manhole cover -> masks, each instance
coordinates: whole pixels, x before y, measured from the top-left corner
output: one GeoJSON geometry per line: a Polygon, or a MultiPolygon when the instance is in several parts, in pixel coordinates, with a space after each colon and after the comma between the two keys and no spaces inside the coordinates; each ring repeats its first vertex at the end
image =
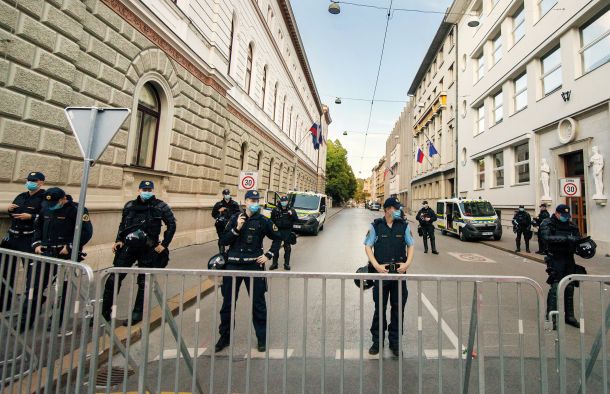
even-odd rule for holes
{"type": "Polygon", "coordinates": [[[108,367],[103,367],[98,370],[96,382],[96,386],[116,386],[122,384],[125,376],[125,372],[127,372],[127,378],[133,375],[134,371],[130,369],[126,370],[122,367],[112,367],[110,371],[110,378],[108,375],[108,367]]]}
{"type": "Polygon", "coordinates": [[[495,263],[495,261],[479,254],[471,253],[463,253],[449,252],[448,254],[452,256],[461,261],[468,262],[493,263],[495,263]]]}

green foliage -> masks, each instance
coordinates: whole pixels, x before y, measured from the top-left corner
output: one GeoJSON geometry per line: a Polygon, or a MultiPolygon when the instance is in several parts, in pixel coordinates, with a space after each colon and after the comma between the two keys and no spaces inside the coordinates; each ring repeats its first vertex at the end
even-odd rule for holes
{"type": "Polygon", "coordinates": [[[332,141],[328,139],[327,144],[327,153],[326,172],[327,176],[326,189],[326,193],[332,197],[334,202],[339,203],[346,201],[354,197],[358,186],[355,176],[351,167],[347,161],[347,150],[343,148],[339,140],[332,141]]]}
{"type": "Polygon", "coordinates": [[[357,202],[364,202],[370,197],[370,193],[366,192],[364,192],[364,186],[365,180],[363,179],[357,179],[357,188],[355,193],[354,198],[357,202]]]}

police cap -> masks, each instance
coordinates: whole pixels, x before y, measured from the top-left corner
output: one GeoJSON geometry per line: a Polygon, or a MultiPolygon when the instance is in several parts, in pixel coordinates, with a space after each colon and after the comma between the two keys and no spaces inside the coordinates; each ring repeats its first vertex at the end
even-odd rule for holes
{"type": "Polygon", "coordinates": [[[27,181],[44,181],[45,179],[45,177],[43,173],[39,172],[30,172],[27,177],[27,181]]]}
{"type": "Polygon", "coordinates": [[[142,180],[139,185],[139,189],[154,189],[154,182],[149,180],[142,180]]]}
{"type": "Polygon", "coordinates": [[[568,205],[564,204],[559,204],[556,208],[556,212],[561,214],[561,216],[568,217],[569,219],[570,215],[570,209],[568,205]]]}
{"type": "Polygon", "coordinates": [[[56,202],[66,196],[66,193],[61,188],[53,187],[46,191],[45,196],[46,201],[51,202],[56,202]]]}
{"type": "Polygon", "coordinates": [[[248,190],[246,193],[244,198],[247,199],[253,199],[257,200],[260,199],[260,193],[256,190],[248,190]]]}
{"type": "Polygon", "coordinates": [[[387,199],[386,199],[383,205],[384,210],[386,208],[393,207],[396,209],[400,209],[400,202],[395,198],[391,197],[387,199]]]}
{"type": "Polygon", "coordinates": [[[288,201],[288,196],[284,195],[280,197],[280,201],[288,201]]]}
{"type": "Polygon", "coordinates": [[[230,195],[231,193],[229,189],[224,189],[222,193],[224,195],[230,195]]]}

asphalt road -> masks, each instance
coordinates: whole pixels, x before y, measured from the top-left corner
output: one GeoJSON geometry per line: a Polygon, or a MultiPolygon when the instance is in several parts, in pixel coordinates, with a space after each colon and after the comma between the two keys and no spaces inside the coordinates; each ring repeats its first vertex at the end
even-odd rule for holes
{"type": "MultiPolygon", "coordinates": [[[[254,350],[256,338],[250,324],[250,300],[243,286],[236,309],[236,326],[232,346],[215,356],[212,351],[217,338],[218,312],[222,299],[219,291],[204,298],[199,305],[188,309],[176,317],[177,325],[191,354],[195,355],[197,376],[204,392],[263,392],[266,387],[269,392],[336,392],[379,391],[396,392],[400,386],[404,392],[458,391],[463,385],[466,367],[465,355],[472,315],[474,283],[453,278],[425,281],[418,276],[408,279],[409,296],[404,319],[403,360],[393,359],[387,349],[382,360],[367,355],[371,342],[369,329],[373,311],[372,290],[361,293],[351,280],[296,279],[274,278],[268,281],[269,352],[260,354],[254,350]]],[[[409,274],[424,275],[478,275],[524,277],[532,279],[541,285],[539,294],[529,281],[477,284],[479,299],[475,304],[478,318],[477,336],[473,337],[476,356],[472,364],[469,391],[476,392],[480,386],[489,392],[539,392],[541,371],[540,350],[547,361],[549,392],[556,392],[555,332],[539,332],[539,307],[544,311],[547,289],[545,267],[541,264],[474,242],[464,243],[453,237],[437,235],[437,246],[441,255],[424,254],[421,238],[417,237],[415,225],[411,224],[416,240],[416,255],[409,274]]],[[[381,213],[360,209],[345,209],[329,220],[319,236],[300,236],[292,255],[292,271],[350,273],[366,263],[363,242],[369,223],[381,213]]],[[[194,388],[193,380],[183,359],[176,358],[176,341],[167,325],[149,334],[146,380],[153,390],[190,392],[194,388]]],[[[601,323],[601,313],[608,304],[607,287],[582,286],[576,295],[576,304],[582,299],[586,328],[583,333],[569,326],[566,333],[569,357],[578,356],[583,348],[587,354],[601,323]]],[[[601,366],[599,361],[593,371],[588,389],[592,392],[602,389],[601,366]]],[[[577,384],[580,366],[571,361],[568,381],[577,384]]],[[[136,360],[142,360],[143,343],[130,346],[130,354],[136,360]]],[[[186,284],[177,276],[168,280],[176,289],[195,281],[191,277],[186,284]]],[[[128,391],[137,389],[137,375],[128,380],[128,391]]],[[[113,360],[113,366],[124,366],[124,359],[117,355],[113,360]]]]}

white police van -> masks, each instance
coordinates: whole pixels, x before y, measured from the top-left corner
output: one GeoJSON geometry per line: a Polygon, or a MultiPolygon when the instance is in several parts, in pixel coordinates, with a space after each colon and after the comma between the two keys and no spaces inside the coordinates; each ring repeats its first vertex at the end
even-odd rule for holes
{"type": "MultiPolygon", "coordinates": [[[[298,215],[298,219],[292,227],[297,232],[306,233],[310,233],[314,235],[318,235],[319,231],[323,230],[327,212],[327,195],[319,193],[302,191],[289,191],[287,194],[289,201],[288,206],[294,208],[298,215]]],[[[271,212],[279,203],[281,194],[269,190],[262,214],[270,219],[271,212]]]]}
{"type": "Polygon", "coordinates": [[[491,203],[484,199],[474,199],[453,198],[438,200],[436,210],[438,218],[436,223],[438,228],[444,236],[448,233],[457,235],[463,241],[478,239],[491,238],[495,240],[500,240],[502,236],[502,227],[497,214],[491,203]]]}

